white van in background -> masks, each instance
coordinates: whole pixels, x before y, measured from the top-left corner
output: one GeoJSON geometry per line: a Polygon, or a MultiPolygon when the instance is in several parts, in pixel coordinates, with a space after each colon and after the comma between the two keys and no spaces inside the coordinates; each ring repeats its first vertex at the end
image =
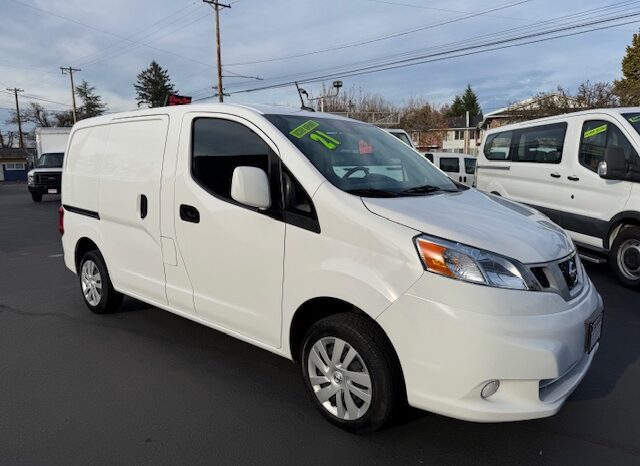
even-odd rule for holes
{"type": "Polygon", "coordinates": [[[411,147],[411,148],[416,149],[416,148],[411,138],[408,133],[404,130],[400,129],[385,129],[383,130],[391,134],[403,142],[411,147]]]}
{"type": "Polygon", "coordinates": [[[253,107],[225,104],[205,104],[158,108],[81,120],[73,128],[64,165],[60,226],[66,266],[78,275],[78,285],[87,308],[99,314],[117,310],[124,294],[208,326],[299,363],[309,399],[328,420],[349,431],[362,432],[380,428],[406,400],[412,406],[461,419],[486,422],[510,421],[550,416],[557,412],[588,371],[599,345],[603,302],[584,270],[569,236],[533,209],[455,183],[407,145],[368,124],[331,115],[274,107],[253,107]]]}
{"type": "Polygon", "coordinates": [[[582,247],[583,257],[597,262],[607,258],[619,281],[630,288],[640,289],[640,152],[640,108],[621,108],[585,111],[505,126],[488,131],[481,146],[477,170],[477,187],[483,191],[500,195],[532,206],[546,214],[558,225],[569,231],[576,244],[582,247]]]}
{"type": "Polygon", "coordinates": [[[475,179],[476,157],[469,154],[464,154],[444,152],[428,152],[423,155],[435,165],[443,171],[454,180],[471,187],[475,187],[475,179]]]}

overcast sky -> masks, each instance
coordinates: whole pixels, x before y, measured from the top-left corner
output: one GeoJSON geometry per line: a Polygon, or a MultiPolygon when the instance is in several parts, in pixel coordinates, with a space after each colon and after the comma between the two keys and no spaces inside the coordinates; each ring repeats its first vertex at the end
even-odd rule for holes
{"type": "MultiPolygon", "coordinates": [[[[226,74],[261,76],[265,81],[227,77],[224,88],[230,92],[280,81],[316,71],[423,50],[428,52],[453,43],[470,44],[473,38],[510,29],[525,33],[540,22],[621,2],[588,0],[516,0],[322,0],[231,0],[232,7],[221,12],[222,58],[226,74]],[[423,30],[385,40],[314,54],[308,52],[362,42],[419,28],[423,30]],[[249,64],[242,63],[276,59],[293,55],[305,55],[297,58],[249,64]],[[491,13],[471,15],[495,8],[491,13]]],[[[193,0],[0,0],[0,90],[16,86],[25,89],[25,95],[37,96],[57,103],[39,102],[51,110],[66,109],[71,102],[68,77],[62,76],[59,67],[70,65],[81,69],[75,82],[85,79],[97,88],[112,112],[137,108],[133,86],[137,74],[154,59],[167,69],[180,93],[200,98],[212,94],[215,81],[215,42],[213,14],[209,5],[193,0]]],[[[620,76],[620,62],[638,22],[597,32],[371,74],[343,78],[346,87],[354,86],[382,94],[398,105],[417,95],[437,104],[447,103],[469,83],[476,90],[485,113],[560,85],[573,90],[582,80],[609,81],[620,76]]],[[[226,101],[298,105],[294,86],[280,89],[231,95],[226,101]]],[[[12,95],[0,92],[0,126],[14,105],[12,95]]],[[[640,13],[640,2],[629,1],[624,8],[607,10],[606,15],[640,13]]],[[[311,82],[303,87],[317,95],[320,84],[311,82]]],[[[22,106],[33,100],[21,99],[22,106]]],[[[638,15],[626,21],[640,20],[638,15]]]]}

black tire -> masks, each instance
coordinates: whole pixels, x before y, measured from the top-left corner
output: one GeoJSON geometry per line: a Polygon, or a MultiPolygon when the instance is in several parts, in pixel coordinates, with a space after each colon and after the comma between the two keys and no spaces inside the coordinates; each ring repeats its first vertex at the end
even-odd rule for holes
{"type": "Polygon", "coordinates": [[[624,229],[618,234],[612,245],[608,261],[613,271],[620,283],[629,288],[636,290],[640,290],[640,252],[636,251],[640,243],[640,227],[632,226],[624,229]],[[629,249],[629,245],[637,245],[629,249]]]}
{"type": "Polygon", "coordinates": [[[41,193],[31,193],[32,200],[35,202],[41,202],[42,200],[43,194],[41,193]]]}
{"type": "Polygon", "coordinates": [[[114,289],[109,276],[104,260],[99,251],[95,250],[85,253],[80,262],[78,269],[78,273],[80,288],[83,300],[88,308],[94,313],[101,314],[116,312],[122,303],[123,295],[114,289]],[[84,265],[87,261],[91,261],[96,265],[101,277],[101,293],[98,302],[94,304],[90,303],[83,290],[82,273],[84,265]]]}
{"type": "MultiPolygon", "coordinates": [[[[303,379],[307,392],[317,409],[332,423],[350,432],[362,434],[378,430],[390,420],[404,398],[404,388],[397,358],[387,338],[374,322],[354,312],[348,312],[327,317],[314,324],[307,332],[300,356],[303,379]],[[371,399],[369,407],[360,418],[353,420],[345,420],[328,411],[317,397],[309,377],[309,355],[314,345],[322,339],[332,337],[339,338],[352,347],[362,359],[371,382],[371,399]]],[[[328,382],[320,387],[332,386],[332,382],[328,382]]],[[[328,402],[336,403],[335,396],[328,402]]],[[[343,393],[342,397],[351,396],[343,393]]]]}

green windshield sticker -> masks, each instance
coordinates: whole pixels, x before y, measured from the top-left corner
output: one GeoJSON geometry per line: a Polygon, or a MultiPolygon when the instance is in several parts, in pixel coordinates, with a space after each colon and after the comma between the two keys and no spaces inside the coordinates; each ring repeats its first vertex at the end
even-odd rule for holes
{"type": "Polygon", "coordinates": [[[588,131],[584,132],[584,137],[585,139],[590,138],[607,130],[608,126],[609,125],[606,124],[599,126],[588,131]]]}
{"type": "Polygon", "coordinates": [[[316,121],[309,120],[304,123],[291,131],[290,132],[291,135],[299,139],[303,137],[320,125],[316,121]]]}
{"type": "Polygon", "coordinates": [[[340,145],[340,141],[334,138],[319,130],[318,130],[310,135],[310,139],[314,141],[322,143],[327,149],[334,150],[340,145]]]}
{"type": "Polygon", "coordinates": [[[629,122],[634,123],[640,122],[640,115],[636,115],[629,118],[628,119],[629,122]]]}

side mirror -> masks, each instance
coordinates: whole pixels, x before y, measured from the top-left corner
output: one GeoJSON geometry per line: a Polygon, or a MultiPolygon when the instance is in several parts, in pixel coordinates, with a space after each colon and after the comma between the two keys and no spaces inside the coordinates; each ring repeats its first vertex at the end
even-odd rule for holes
{"type": "Polygon", "coordinates": [[[624,179],[627,173],[627,163],[623,149],[619,147],[613,147],[605,149],[604,160],[598,164],[598,174],[602,179],[620,180],[624,179]]]}
{"type": "Polygon", "coordinates": [[[255,167],[245,166],[235,167],[232,178],[231,189],[231,197],[237,202],[264,210],[271,206],[271,199],[269,181],[268,177],[264,170],[255,167]]]}

